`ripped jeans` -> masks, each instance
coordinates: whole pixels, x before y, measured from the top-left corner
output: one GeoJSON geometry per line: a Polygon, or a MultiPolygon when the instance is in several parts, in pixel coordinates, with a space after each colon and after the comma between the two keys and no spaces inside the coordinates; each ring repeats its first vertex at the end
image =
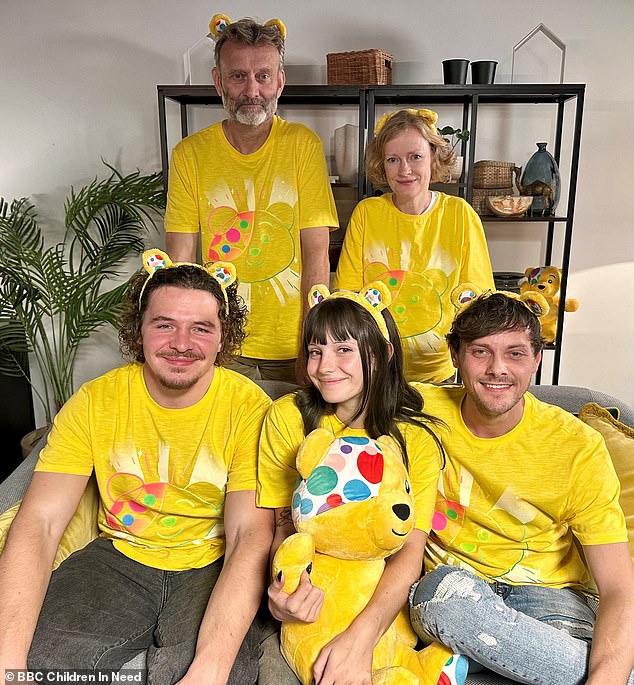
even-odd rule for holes
{"type": "MultiPolygon", "coordinates": [[[[497,582],[489,583],[463,569],[447,566],[440,566],[413,585],[410,595],[410,614],[413,627],[424,642],[438,640],[454,651],[470,658],[470,671],[479,671],[478,664],[513,681],[535,685],[578,685],[586,681],[595,612],[583,594],[571,589],[557,589],[540,586],[513,586],[497,582]]],[[[628,685],[634,685],[634,670],[628,680],[628,685]]]]}

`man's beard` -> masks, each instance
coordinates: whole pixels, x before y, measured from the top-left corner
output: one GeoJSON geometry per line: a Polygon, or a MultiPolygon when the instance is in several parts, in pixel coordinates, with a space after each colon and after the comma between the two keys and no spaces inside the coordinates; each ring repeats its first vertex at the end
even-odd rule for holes
{"type": "Polygon", "coordinates": [[[238,100],[233,98],[222,88],[222,97],[223,105],[230,119],[244,125],[256,127],[261,125],[273,117],[277,109],[278,98],[274,97],[270,99],[254,98],[245,98],[238,100]],[[243,110],[242,105],[261,105],[256,109],[243,110]]]}
{"type": "MultiPolygon", "coordinates": [[[[156,377],[159,383],[165,388],[169,390],[188,390],[196,384],[201,379],[201,374],[197,374],[193,376],[186,376],[186,369],[180,369],[176,367],[167,375],[156,371],[156,377]]],[[[203,360],[200,356],[194,355],[190,353],[185,353],[181,355],[172,355],[175,357],[179,357],[203,360]]],[[[165,355],[164,358],[170,358],[171,355],[165,355]]]]}

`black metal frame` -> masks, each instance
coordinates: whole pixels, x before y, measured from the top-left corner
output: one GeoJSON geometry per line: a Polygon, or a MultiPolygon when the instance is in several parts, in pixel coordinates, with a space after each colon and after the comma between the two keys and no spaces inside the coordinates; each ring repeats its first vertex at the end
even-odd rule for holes
{"type": "MultiPolygon", "coordinates": [[[[549,264],[552,259],[556,223],[565,223],[562,257],[559,311],[551,383],[556,386],[559,381],[564,319],[576,194],[585,88],[585,84],[494,84],[489,85],[454,85],[350,86],[286,86],[279,100],[280,105],[328,106],[337,105],[355,105],[359,111],[359,160],[364,158],[366,134],[370,138],[374,132],[376,105],[389,105],[397,107],[419,104],[463,105],[462,128],[468,128],[471,133],[468,143],[468,153],[462,182],[458,187],[460,195],[471,201],[473,194],[473,167],[476,146],[478,113],[480,106],[494,104],[557,104],[557,117],[553,156],[560,165],[565,108],[566,102],[575,102],[575,112],[568,191],[568,201],[565,215],[511,218],[485,217],[485,222],[524,222],[547,223],[545,263],[549,264]]],[[[158,103],[161,158],[166,187],[167,183],[169,154],[167,136],[166,99],[177,102],[180,106],[181,136],[185,137],[189,132],[187,109],[189,105],[222,105],[221,99],[213,86],[158,85],[158,103]]],[[[358,184],[358,199],[367,196],[369,189],[363,171],[363,165],[359,163],[358,184]]],[[[541,383],[541,365],[535,382],[541,383]]],[[[465,155],[467,143],[463,141],[461,153],[465,155]]]]}

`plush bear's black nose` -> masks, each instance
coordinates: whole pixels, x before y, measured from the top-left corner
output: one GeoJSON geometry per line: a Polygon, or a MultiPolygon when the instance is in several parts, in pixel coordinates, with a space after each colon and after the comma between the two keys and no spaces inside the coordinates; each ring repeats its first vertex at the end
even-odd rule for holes
{"type": "Polygon", "coordinates": [[[401,520],[404,521],[408,519],[410,515],[410,507],[406,504],[395,504],[392,508],[397,517],[401,520]]]}

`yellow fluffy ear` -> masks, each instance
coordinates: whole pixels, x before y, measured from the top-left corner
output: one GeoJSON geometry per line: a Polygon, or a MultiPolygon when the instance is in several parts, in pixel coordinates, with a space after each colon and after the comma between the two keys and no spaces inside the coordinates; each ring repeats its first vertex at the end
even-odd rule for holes
{"type": "Polygon", "coordinates": [[[142,258],[144,269],[152,276],[157,270],[171,266],[173,263],[169,256],[164,252],[158,249],[151,249],[144,252],[142,258]]]}
{"type": "Polygon", "coordinates": [[[264,25],[267,26],[272,25],[277,26],[278,30],[279,30],[283,40],[287,39],[286,38],[286,28],[284,24],[279,18],[274,18],[267,21],[264,25]]]}
{"type": "Polygon", "coordinates": [[[307,479],[313,471],[319,464],[327,453],[329,447],[332,443],[334,438],[331,432],[322,428],[317,428],[310,433],[304,440],[298,451],[296,462],[297,470],[303,479],[307,479]]]}
{"type": "Polygon", "coordinates": [[[381,311],[391,304],[391,292],[387,286],[381,281],[373,281],[359,291],[359,296],[363,298],[378,311],[381,311]]]}
{"type": "Polygon", "coordinates": [[[550,307],[546,298],[537,291],[533,290],[527,290],[522,292],[519,298],[539,319],[549,313],[550,307]]]}
{"type": "Polygon", "coordinates": [[[453,289],[450,296],[450,299],[452,303],[457,310],[461,310],[482,294],[482,291],[475,285],[469,282],[460,284],[453,289]]]}
{"type": "Polygon", "coordinates": [[[209,274],[220,284],[223,289],[235,282],[237,278],[237,273],[234,263],[218,261],[220,262],[215,262],[205,267],[209,274]]]}
{"type": "Polygon", "coordinates": [[[215,40],[218,40],[224,30],[229,24],[233,23],[231,19],[227,15],[221,14],[215,14],[212,18],[209,24],[209,29],[211,34],[215,40]]]}
{"type": "Polygon", "coordinates": [[[325,285],[321,284],[316,284],[310,288],[308,295],[308,303],[311,308],[315,306],[325,299],[330,296],[330,291],[325,285]]]}

